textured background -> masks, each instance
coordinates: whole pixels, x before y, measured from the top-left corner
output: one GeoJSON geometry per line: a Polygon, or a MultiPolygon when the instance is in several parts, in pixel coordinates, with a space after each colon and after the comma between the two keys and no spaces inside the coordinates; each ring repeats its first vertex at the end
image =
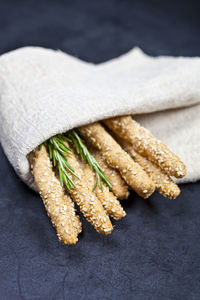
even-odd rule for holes
{"type": "MultiPolygon", "coordinates": [[[[80,237],[79,243],[75,246],[65,247],[59,243],[39,197],[25,186],[18,178],[0,148],[0,271],[0,300],[19,299],[84,299],[145,300],[149,299],[196,300],[200,299],[200,245],[199,241],[200,227],[200,206],[199,197],[200,183],[182,185],[182,195],[176,200],[168,200],[155,193],[149,200],[141,200],[134,192],[124,204],[128,216],[123,220],[116,222],[115,230],[111,236],[105,237],[99,235],[83,220],[84,231],[80,237]]],[[[82,59],[98,63],[122,54],[137,45],[150,55],[186,55],[191,56],[200,55],[200,6],[199,1],[126,1],[109,0],[92,1],[58,1],[0,0],[0,53],[27,45],[36,45],[61,49],[82,59]]]]}

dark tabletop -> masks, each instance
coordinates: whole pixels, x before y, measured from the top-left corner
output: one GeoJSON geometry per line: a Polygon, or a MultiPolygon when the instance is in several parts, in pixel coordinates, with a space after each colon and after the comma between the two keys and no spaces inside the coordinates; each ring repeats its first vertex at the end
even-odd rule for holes
{"type": "MultiPolygon", "coordinates": [[[[200,183],[181,185],[182,195],[176,200],[169,200],[155,193],[149,200],[142,200],[134,192],[123,204],[127,212],[127,217],[120,221],[113,223],[117,226],[111,236],[105,237],[97,234],[87,222],[83,219],[83,231],[76,246],[64,246],[59,243],[46,213],[40,197],[21,182],[10,165],[0,148],[0,296],[0,300],[25,299],[70,299],[99,300],[104,299],[123,300],[161,300],[200,300],[200,245],[199,241],[200,231],[200,183]]],[[[61,49],[84,60],[98,63],[125,53],[134,46],[138,46],[151,55],[200,55],[200,1],[142,1],[112,0],[70,1],[58,0],[40,1],[0,0],[0,53],[27,45],[36,45],[61,49]]]]}

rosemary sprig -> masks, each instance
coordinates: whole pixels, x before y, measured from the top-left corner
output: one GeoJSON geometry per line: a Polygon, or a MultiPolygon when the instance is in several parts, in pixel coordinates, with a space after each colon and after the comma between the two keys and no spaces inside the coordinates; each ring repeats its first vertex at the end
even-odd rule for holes
{"type": "Polygon", "coordinates": [[[108,178],[104,173],[102,169],[99,165],[96,160],[89,151],[84,143],[84,141],[79,137],[78,133],[74,130],[71,130],[67,132],[66,136],[68,140],[75,148],[77,152],[81,157],[81,159],[86,161],[93,170],[95,171],[97,179],[96,183],[93,189],[94,190],[95,189],[97,185],[102,189],[103,188],[102,183],[103,180],[111,190],[112,189],[112,185],[110,183],[108,178]]]}
{"type": "Polygon", "coordinates": [[[71,149],[65,145],[65,141],[69,142],[76,150],[79,155],[80,155],[81,159],[87,162],[91,168],[95,171],[97,180],[93,190],[98,186],[102,189],[102,181],[104,181],[111,190],[112,186],[110,183],[108,177],[104,173],[102,169],[87,148],[83,141],[75,130],[70,130],[65,135],[59,134],[48,139],[44,144],[48,151],[54,167],[58,167],[59,174],[61,186],[65,185],[70,194],[73,188],[77,187],[73,180],[72,181],[71,174],[78,178],[74,170],[68,162],[67,159],[67,155],[70,155],[71,149]]]}
{"type": "Polygon", "coordinates": [[[57,165],[59,173],[60,181],[62,187],[65,183],[65,187],[66,186],[68,191],[71,193],[71,191],[76,185],[72,179],[70,174],[72,174],[76,177],[78,178],[79,177],[75,174],[74,170],[68,162],[66,156],[71,153],[71,149],[65,145],[65,142],[70,140],[67,137],[62,134],[59,134],[47,140],[44,144],[46,147],[48,151],[54,167],[57,165]]]}

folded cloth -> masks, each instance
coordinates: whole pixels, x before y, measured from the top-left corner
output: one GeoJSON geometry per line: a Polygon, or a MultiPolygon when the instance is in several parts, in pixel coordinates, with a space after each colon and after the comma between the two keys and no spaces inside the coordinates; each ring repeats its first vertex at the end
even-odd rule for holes
{"type": "Polygon", "coordinates": [[[135,119],[151,131],[158,138],[167,143],[169,147],[181,157],[186,164],[188,170],[187,175],[182,181],[186,182],[198,180],[200,175],[200,58],[185,58],[161,57],[153,58],[146,55],[139,49],[135,48],[128,53],[120,57],[98,65],[86,63],[63,52],[37,47],[26,47],[5,54],[0,57],[0,140],[7,157],[22,180],[27,183],[30,187],[34,188],[33,178],[31,174],[27,156],[34,148],[53,135],[64,132],[72,128],[106,118],[120,115],[133,114],[135,119]]]}

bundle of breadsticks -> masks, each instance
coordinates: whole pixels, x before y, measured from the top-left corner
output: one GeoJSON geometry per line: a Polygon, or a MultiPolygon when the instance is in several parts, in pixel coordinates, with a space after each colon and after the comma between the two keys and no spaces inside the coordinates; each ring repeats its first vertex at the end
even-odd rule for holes
{"type": "Polygon", "coordinates": [[[164,143],[156,139],[149,131],[142,127],[130,116],[121,116],[87,125],[53,137],[33,151],[29,156],[32,171],[37,188],[45,205],[46,211],[57,231],[58,238],[65,244],[75,244],[78,240],[78,234],[82,231],[81,221],[76,211],[74,203],[78,205],[80,210],[86,218],[98,232],[107,235],[111,233],[113,228],[110,217],[118,220],[127,215],[118,200],[128,199],[130,187],[143,198],[148,198],[156,189],[163,195],[169,198],[175,198],[180,194],[180,189],[170,176],[180,178],[186,175],[186,167],[177,155],[172,152],[164,143]]]}

